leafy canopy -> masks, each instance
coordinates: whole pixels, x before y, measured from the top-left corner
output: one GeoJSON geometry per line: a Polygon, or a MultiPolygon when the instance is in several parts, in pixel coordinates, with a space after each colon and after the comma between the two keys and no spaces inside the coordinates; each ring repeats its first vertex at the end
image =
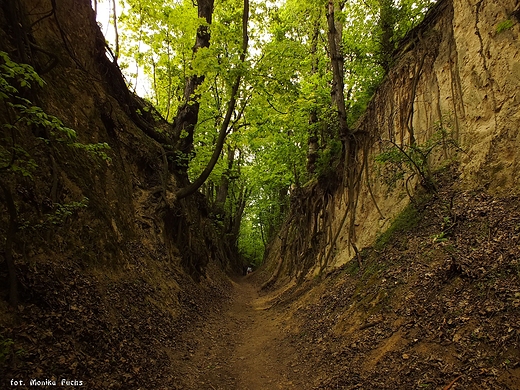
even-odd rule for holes
{"type": "MultiPolygon", "coordinates": [[[[212,153],[230,94],[231,86],[239,73],[243,78],[235,110],[222,156],[203,189],[211,202],[219,203],[219,191],[225,190],[227,196],[223,212],[231,219],[240,218],[242,222],[238,242],[241,252],[249,261],[261,262],[263,249],[279,227],[289,204],[290,186],[303,186],[309,181],[334,169],[334,159],[341,153],[336,115],[331,98],[332,76],[327,39],[326,0],[287,0],[283,2],[252,1],[249,25],[250,50],[244,64],[240,60],[242,21],[242,0],[223,0],[215,2],[210,47],[192,53],[198,26],[205,22],[197,17],[196,5],[190,0],[126,0],[120,21],[124,26],[122,50],[125,68],[129,71],[131,63],[136,70],[128,74],[134,85],[141,70],[149,79],[153,89],[146,96],[168,120],[174,120],[177,108],[182,104],[186,79],[192,75],[205,75],[204,81],[196,91],[200,107],[199,118],[194,137],[195,155],[189,166],[189,177],[196,178],[204,168],[212,153]],[[306,165],[311,138],[316,146],[317,160],[315,171],[309,171],[306,165]],[[241,215],[239,204],[244,200],[242,195],[247,195],[247,206],[241,215]]],[[[392,53],[400,39],[421,20],[432,0],[353,0],[337,4],[336,20],[341,27],[341,53],[343,57],[345,96],[350,126],[358,119],[391,63],[392,53]]]]}

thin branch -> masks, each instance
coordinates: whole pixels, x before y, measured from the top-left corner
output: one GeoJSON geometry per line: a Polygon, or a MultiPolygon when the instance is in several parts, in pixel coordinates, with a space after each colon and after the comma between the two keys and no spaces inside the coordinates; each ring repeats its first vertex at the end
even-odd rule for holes
{"type": "Polygon", "coordinates": [[[117,21],[116,0],[112,0],[112,4],[113,12],[112,16],[113,20],[115,37],[115,56],[116,62],[118,58],[120,53],[119,38],[117,23],[117,21]]]}
{"type": "Polygon", "coordinates": [[[266,100],[271,107],[272,108],[277,112],[284,115],[289,114],[288,112],[283,112],[279,110],[275,107],[274,106],[269,100],[270,99],[266,99],[266,100]]]}

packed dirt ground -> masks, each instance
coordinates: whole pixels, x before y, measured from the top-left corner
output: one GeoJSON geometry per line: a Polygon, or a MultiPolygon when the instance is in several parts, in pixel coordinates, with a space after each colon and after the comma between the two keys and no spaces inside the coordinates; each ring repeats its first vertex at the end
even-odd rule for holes
{"type": "Polygon", "coordinates": [[[298,389],[305,388],[304,378],[297,369],[298,353],[288,340],[287,322],[282,312],[269,307],[269,296],[260,297],[258,285],[251,281],[250,276],[233,283],[232,299],[219,310],[213,312],[193,330],[185,334],[183,339],[192,342],[190,349],[181,353],[173,370],[174,382],[178,389],[242,389],[246,390],[263,389],[298,389]]]}

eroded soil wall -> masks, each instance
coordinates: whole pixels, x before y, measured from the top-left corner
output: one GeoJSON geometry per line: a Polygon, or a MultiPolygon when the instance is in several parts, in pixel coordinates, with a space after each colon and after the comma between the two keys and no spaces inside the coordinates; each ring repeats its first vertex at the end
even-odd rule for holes
{"type": "Polygon", "coordinates": [[[422,24],[408,34],[395,55],[394,65],[374,96],[366,112],[356,126],[342,172],[338,172],[337,185],[319,183],[293,196],[291,213],[277,240],[273,241],[267,267],[278,276],[303,277],[312,271],[346,263],[355,255],[354,245],[358,250],[373,244],[377,236],[386,230],[394,219],[419,192],[434,191],[402,153],[400,164],[380,164],[375,161],[391,148],[399,155],[401,150],[412,156],[410,146],[422,149],[427,158],[415,161],[427,176],[449,165],[458,165],[454,178],[462,188],[482,189],[498,196],[517,192],[518,185],[520,102],[520,56],[518,8],[516,1],[491,1],[441,0],[428,14],[422,24]]]}
{"type": "Polygon", "coordinates": [[[0,387],[4,388],[10,379],[80,379],[90,388],[175,388],[175,361],[178,352],[190,348],[177,338],[206,312],[224,300],[228,286],[222,270],[230,267],[235,256],[211,220],[205,198],[199,194],[175,203],[171,196],[178,188],[176,176],[167,159],[169,125],[153,109],[129,91],[97,25],[90,0],[0,1],[0,49],[17,63],[30,63],[46,83],[41,87],[33,82],[30,88],[10,79],[19,90],[0,104],[2,163],[13,160],[14,165],[2,168],[0,179],[7,191],[0,194],[0,347],[0,387]],[[15,308],[7,306],[8,273],[5,266],[8,251],[16,267],[19,301],[15,308]],[[53,133],[43,122],[54,116],[78,135],[73,142],[53,133]],[[5,101],[41,107],[39,119],[9,105],[5,101]],[[106,143],[110,149],[102,149],[108,159],[75,144],[86,145],[106,143]],[[9,210],[7,192],[13,199],[14,207],[9,210]],[[15,219],[14,235],[8,228],[15,219]]]}

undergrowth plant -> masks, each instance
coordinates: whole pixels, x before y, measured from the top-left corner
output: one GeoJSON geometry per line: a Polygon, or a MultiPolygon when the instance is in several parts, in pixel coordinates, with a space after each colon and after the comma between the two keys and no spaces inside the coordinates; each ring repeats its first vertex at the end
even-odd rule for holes
{"type": "Polygon", "coordinates": [[[429,156],[436,150],[442,148],[445,155],[445,161],[449,164],[448,149],[460,149],[452,136],[451,129],[443,126],[437,122],[435,131],[431,137],[421,144],[416,143],[400,145],[392,140],[383,141],[386,145],[385,150],[375,157],[375,161],[379,164],[384,167],[382,177],[385,184],[390,188],[394,188],[396,184],[399,180],[405,180],[405,189],[412,202],[414,202],[413,195],[408,187],[409,183],[414,177],[418,176],[420,185],[428,192],[433,193],[437,192],[437,186],[435,182],[429,156]]]}
{"type": "Polygon", "coordinates": [[[514,21],[511,19],[507,19],[497,24],[496,30],[497,34],[499,34],[503,32],[512,28],[514,24],[514,21]]]}
{"type": "Polygon", "coordinates": [[[0,124],[2,135],[0,139],[0,171],[24,175],[30,177],[37,167],[36,163],[30,151],[22,145],[23,129],[31,129],[39,141],[50,146],[62,143],[79,150],[85,150],[89,154],[100,157],[105,160],[110,159],[106,152],[109,148],[107,143],[86,144],[77,141],[77,135],[74,130],[64,125],[60,119],[47,113],[41,108],[25,97],[34,86],[44,87],[45,82],[30,65],[22,64],[12,61],[7,53],[0,51],[0,102],[4,105],[7,117],[0,124]]]}
{"type": "Polygon", "coordinates": [[[11,304],[16,305],[17,299],[17,282],[15,265],[13,257],[15,237],[20,230],[50,228],[62,224],[64,220],[76,210],[87,205],[88,199],[84,198],[78,202],[59,203],[55,196],[51,195],[51,204],[47,213],[42,214],[38,207],[30,202],[24,201],[22,187],[32,187],[37,174],[39,180],[45,180],[44,172],[53,171],[54,180],[49,180],[56,182],[58,174],[56,164],[60,149],[63,145],[79,152],[79,158],[92,157],[106,161],[110,160],[107,151],[110,147],[105,143],[86,144],[79,142],[76,131],[64,125],[62,121],[34,103],[35,89],[44,87],[45,82],[30,65],[14,62],[7,53],[0,50],[0,201],[7,212],[1,220],[4,225],[0,230],[3,236],[0,243],[3,247],[3,252],[9,276],[10,288],[9,293],[11,304]],[[49,167],[39,166],[38,161],[48,161],[49,167]],[[37,219],[22,217],[26,215],[39,214],[37,219]]]}
{"type": "Polygon", "coordinates": [[[14,343],[12,339],[8,338],[4,338],[3,336],[0,336],[0,365],[4,363],[11,352],[12,351],[12,347],[14,343]]]}

